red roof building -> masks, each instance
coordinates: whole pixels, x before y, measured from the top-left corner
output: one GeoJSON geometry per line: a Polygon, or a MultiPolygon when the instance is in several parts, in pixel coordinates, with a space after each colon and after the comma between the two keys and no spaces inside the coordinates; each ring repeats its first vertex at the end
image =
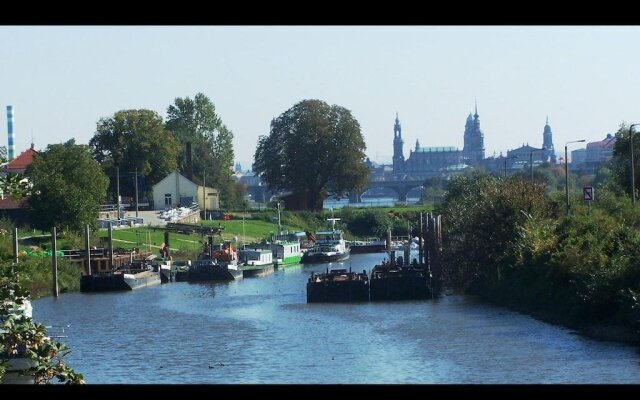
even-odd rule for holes
{"type": "Polygon", "coordinates": [[[9,173],[23,173],[26,169],[33,161],[33,156],[37,153],[34,149],[34,144],[32,143],[30,148],[23,152],[17,157],[12,160],[1,168],[0,172],[9,173]]]}

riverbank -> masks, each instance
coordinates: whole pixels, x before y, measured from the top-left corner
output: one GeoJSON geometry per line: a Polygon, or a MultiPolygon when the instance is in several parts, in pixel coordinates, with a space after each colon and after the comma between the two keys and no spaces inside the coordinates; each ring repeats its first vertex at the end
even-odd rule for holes
{"type": "MultiPolygon", "coordinates": [[[[52,295],[53,277],[50,257],[40,259],[31,259],[20,261],[16,266],[16,271],[19,274],[21,285],[30,292],[30,296],[32,300],[52,295]]],[[[64,260],[58,259],[58,287],[59,293],[72,292],[79,291],[82,265],[64,260]]]]}
{"type": "MultiPolygon", "coordinates": [[[[475,296],[482,301],[495,306],[504,307],[508,309],[534,318],[547,324],[567,328],[582,336],[595,340],[621,343],[640,347],[640,332],[629,326],[619,325],[615,325],[593,324],[589,325],[575,321],[569,320],[566,314],[557,313],[548,309],[527,309],[512,302],[504,301],[479,294],[475,295],[466,294],[466,296],[475,296]]],[[[463,294],[458,289],[455,294],[463,294]]]]}

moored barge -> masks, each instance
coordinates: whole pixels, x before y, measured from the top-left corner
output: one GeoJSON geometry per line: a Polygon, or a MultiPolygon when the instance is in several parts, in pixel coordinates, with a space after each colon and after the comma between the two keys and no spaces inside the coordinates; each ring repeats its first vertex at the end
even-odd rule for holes
{"type": "Polygon", "coordinates": [[[322,274],[316,274],[312,273],[307,282],[307,303],[330,302],[365,302],[369,301],[369,279],[365,270],[361,273],[351,272],[347,272],[346,268],[337,268],[322,274]]]}

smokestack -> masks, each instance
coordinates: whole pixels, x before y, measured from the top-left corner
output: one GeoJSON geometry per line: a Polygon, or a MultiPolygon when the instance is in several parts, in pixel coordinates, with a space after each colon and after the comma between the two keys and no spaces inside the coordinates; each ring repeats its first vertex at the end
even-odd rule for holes
{"type": "Polygon", "coordinates": [[[192,181],[193,181],[193,174],[192,155],[192,151],[191,142],[187,142],[186,145],[186,160],[187,178],[192,181]]]}
{"type": "Polygon", "coordinates": [[[15,148],[14,141],[14,134],[13,130],[14,120],[13,106],[9,105],[7,107],[7,113],[8,135],[8,162],[14,159],[15,148]]]}

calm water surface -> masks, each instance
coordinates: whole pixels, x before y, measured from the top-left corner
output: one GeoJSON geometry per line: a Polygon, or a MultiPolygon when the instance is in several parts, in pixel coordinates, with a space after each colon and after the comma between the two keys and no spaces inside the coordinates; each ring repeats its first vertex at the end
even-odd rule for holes
{"type": "MultiPolygon", "coordinates": [[[[63,340],[73,350],[67,357],[68,364],[84,375],[89,383],[640,383],[640,353],[633,347],[583,338],[566,329],[549,325],[505,309],[482,304],[469,297],[449,296],[433,301],[345,304],[306,304],[306,280],[311,271],[324,272],[326,264],[287,267],[265,277],[247,278],[229,283],[174,283],[127,292],[96,294],[73,293],[34,301],[34,319],[47,325],[70,325],[63,340]]],[[[353,255],[344,265],[359,271],[368,270],[382,259],[382,254],[353,255]]]]}

